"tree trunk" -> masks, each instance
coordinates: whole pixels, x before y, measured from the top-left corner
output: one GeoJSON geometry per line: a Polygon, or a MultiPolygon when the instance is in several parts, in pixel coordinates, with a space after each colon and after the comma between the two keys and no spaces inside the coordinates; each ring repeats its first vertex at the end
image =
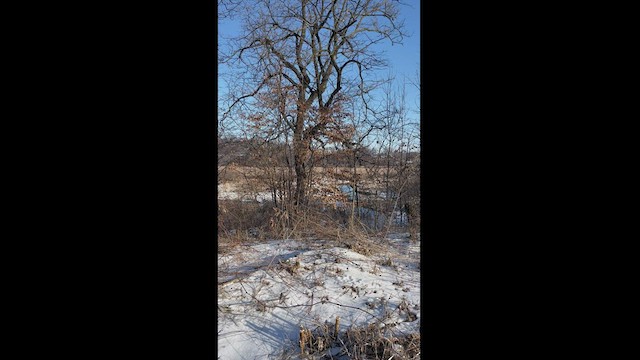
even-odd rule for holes
{"type": "Polygon", "coordinates": [[[297,206],[306,204],[306,191],[307,171],[306,167],[308,147],[309,148],[308,140],[304,138],[304,115],[299,111],[293,136],[294,166],[296,178],[295,197],[294,201],[297,206]]]}
{"type": "Polygon", "coordinates": [[[295,170],[296,174],[295,203],[297,205],[304,205],[306,202],[306,170],[304,164],[304,154],[296,154],[296,159],[295,170]]]}

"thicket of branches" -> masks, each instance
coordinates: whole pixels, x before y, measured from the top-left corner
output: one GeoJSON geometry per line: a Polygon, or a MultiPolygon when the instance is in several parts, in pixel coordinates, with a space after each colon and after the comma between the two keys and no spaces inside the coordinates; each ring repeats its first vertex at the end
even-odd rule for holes
{"type": "MultiPolygon", "coordinates": [[[[218,160],[221,177],[229,175],[234,166],[252,166],[251,172],[238,175],[255,193],[267,191],[270,195],[267,203],[255,206],[254,217],[245,222],[286,236],[315,224],[317,229],[361,228],[370,231],[389,230],[397,214],[408,217],[411,225],[419,224],[419,179],[420,157],[417,147],[419,135],[418,126],[410,123],[403,89],[392,89],[390,76],[377,79],[375,71],[386,68],[387,61],[374,47],[381,42],[400,43],[405,35],[397,1],[381,0],[258,0],[250,2],[239,0],[219,0],[219,16],[239,19],[243,25],[241,34],[229,40],[229,46],[219,50],[219,61],[231,72],[219,74],[229,87],[219,100],[221,110],[218,160]],[[234,127],[234,136],[224,136],[225,129],[234,127]],[[351,191],[340,191],[336,185],[348,186],[351,191]],[[385,99],[372,95],[381,89],[385,99]]],[[[239,223],[224,217],[245,212],[230,208],[242,205],[227,201],[222,203],[220,225],[225,229],[237,230],[239,223]]]]}
{"type": "Polygon", "coordinates": [[[344,236],[346,230],[376,234],[401,228],[415,233],[420,227],[420,152],[405,145],[419,140],[417,131],[412,133],[400,118],[388,120],[391,131],[385,131],[349,146],[323,148],[318,144],[311,148],[310,162],[314,170],[307,178],[309,191],[307,205],[295,204],[295,185],[297,180],[293,166],[292,143],[276,141],[267,142],[260,138],[222,137],[218,140],[219,174],[219,183],[233,183],[242,185],[237,191],[255,195],[243,200],[224,200],[219,202],[220,207],[219,218],[222,231],[244,236],[248,235],[278,238],[295,237],[340,237],[340,230],[344,236]],[[261,201],[257,201],[259,194],[263,194],[261,201]],[[368,142],[378,146],[373,148],[368,142]]]}

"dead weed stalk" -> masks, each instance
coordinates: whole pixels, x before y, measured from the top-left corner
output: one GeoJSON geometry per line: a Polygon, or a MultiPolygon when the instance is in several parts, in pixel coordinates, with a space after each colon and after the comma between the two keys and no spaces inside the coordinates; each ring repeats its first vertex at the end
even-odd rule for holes
{"type": "Polygon", "coordinates": [[[339,330],[340,317],[336,317],[332,325],[328,321],[312,330],[301,326],[299,334],[299,345],[301,357],[307,359],[382,359],[411,360],[420,359],[420,333],[416,332],[405,334],[396,334],[393,330],[393,326],[378,322],[356,327],[350,327],[344,331],[339,330]]]}

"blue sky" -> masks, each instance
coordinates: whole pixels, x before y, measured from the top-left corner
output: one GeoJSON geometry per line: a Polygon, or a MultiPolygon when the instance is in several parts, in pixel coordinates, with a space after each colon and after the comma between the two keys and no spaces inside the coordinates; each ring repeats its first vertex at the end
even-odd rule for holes
{"type": "MultiPolygon", "coordinates": [[[[394,88],[401,85],[403,81],[410,81],[415,82],[419,81],[418,76],[420,65],[420,0],[404,0],[405,5],[400,5],[400,15],[405,21],[405,30],[410,36],[404,38],[402,45],[396,45],[392,46],[388,43],[381,44],[379,50],[385,53],[384,56],[388,60],[390,68],[381,72],[380,76],[385,75],[390,72],[395,75],[395,81],[394,88]]],[[[419,121],[419,96],[418,91],[413,85],[407,84],[405,89],[407,95],[406,104],[409,108],[408,118],[419,121]]],[[[221,36],[225,36],[235,35],[240,29],[240,25],[237,20],[228,20],[218,21],[218,41],[221,48],[224,44],[224,40],[221,36]]],[[[219,94],[225,92],[225,85],[223,81],[219,81],[219,94]]],[[[224,71],[221,67],[220,71],[224,71]]]]}

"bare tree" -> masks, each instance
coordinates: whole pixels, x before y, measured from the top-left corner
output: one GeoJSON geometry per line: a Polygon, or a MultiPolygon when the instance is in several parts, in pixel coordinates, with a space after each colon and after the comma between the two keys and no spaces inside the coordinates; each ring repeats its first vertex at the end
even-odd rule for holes
{"type": "Polygon", "coordinates": [[[223,121],[233,115],[254,119],[255,126],[276,127],[291,135],[296,180],[295,189],[295,204],[306,204],[307,179],[312,167],[310,162],[312,142],[316,140],[323,142],[340,142],[352,138],[353,132],[346,120],[349,115],[344,109],[351,97],[364,97],[381,83],[371,77],[371,72],[387,65],[375,45],[384,41],[400,43],[403,37],[403,23],[399,19],[398,1],[385,0],[258,0],[251,4],[253,10],[242,13],[243,31],[220,56],[220,61],[235,71],[228,98],[222,100],[226,107],[222,117],[223,121]],[[263,108],[268,103],[279,111],[265,118],[263,108]],[[272,100],[265,103],[264,94],[270,94],[272,100]]]}
{"type": "Polygon", "coordinates": [[[234,14],[239,10],[242,4],[242,0],[217,0],[218,16],[219,19],[233,18],[234,14]]]}

